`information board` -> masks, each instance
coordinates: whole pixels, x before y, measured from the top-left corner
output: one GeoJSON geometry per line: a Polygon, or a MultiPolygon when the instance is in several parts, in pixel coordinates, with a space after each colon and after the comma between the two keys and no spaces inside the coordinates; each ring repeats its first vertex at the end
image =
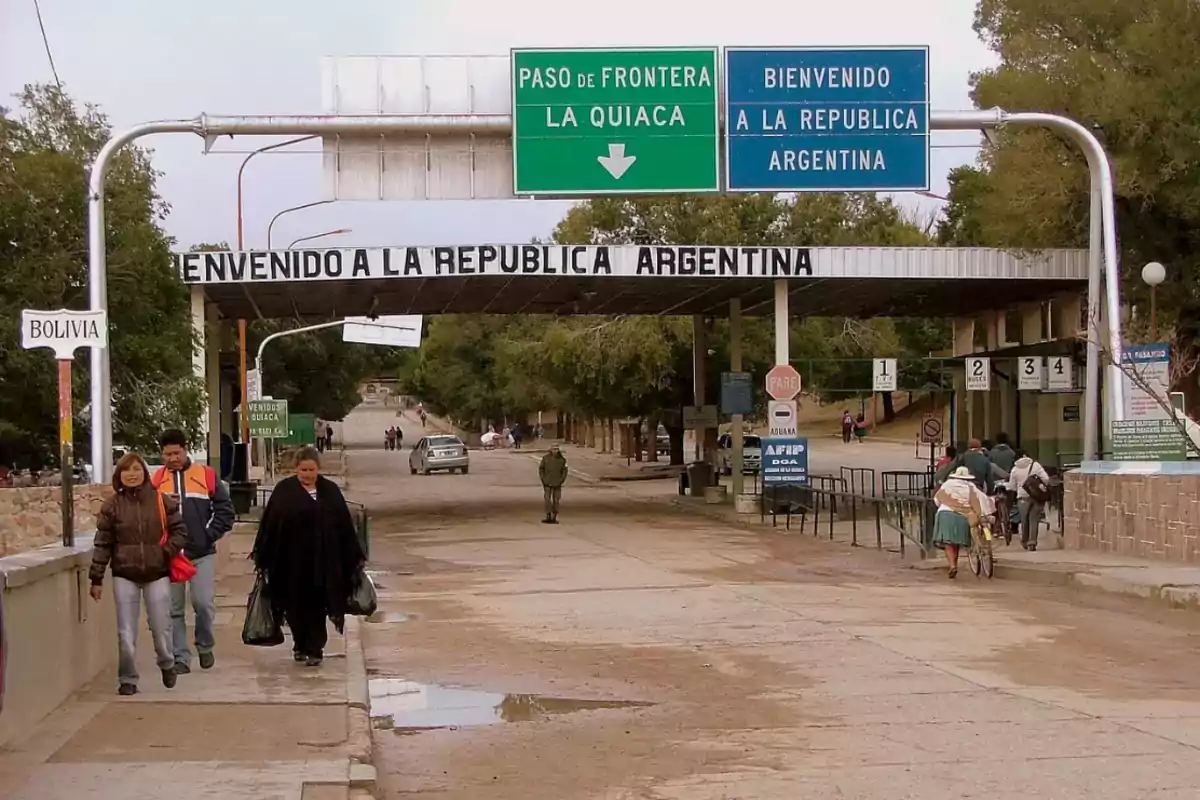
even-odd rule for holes
{"type": "Polygon", "coordinates": [[[767,437],[762,440],[762,474],[763,484],[767,486],[805,486],[809,484],[808,463],[808,446],[807,439],[802,437],[767,437]]]}
{"type": "Polygon", "coordinates": [[[1111,422],[1113,461],[1183,461],[1187,455],[1183,434],[1173,419],[1137,419],[1111,422]]]}

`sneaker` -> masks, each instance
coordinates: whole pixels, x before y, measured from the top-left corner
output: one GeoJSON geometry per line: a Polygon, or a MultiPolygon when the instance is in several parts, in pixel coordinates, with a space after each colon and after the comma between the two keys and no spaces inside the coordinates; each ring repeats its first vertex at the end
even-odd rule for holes
{"type": "Polygon", "coordinates": [[[201,669],[206,670],[211,669],[215,663],[215,655],[211,652],[202,652],[198,654],[199,665],[201,669]]]}
{"type": "Polygon", "coordinates": [[[316,667],[321,665],[323,660],[322,655],[308,655],[305,660],[305,665],[309,667],[316,667]]]}
{"type": "Polygon", "coordinates": [[[138,690],[137,686],[135,684],[123,683],[119,685],[118,694],[122,696],[131,696],[137,694],[138,690]]]}
{"type": "Polygon", "coordinates": [[[300,663],[307,661],[307,656],[303,653],[298,651],[293,651],[293,658],[295,662],[300,663]]]}
{"type": "Polygon", "coordinates": [[[186,675],[191,673],[190,667],[187,663],[177,662],[174,666],[173,670],[176,675],[186,675]]]}
{"type": "Polygon", "coordinates": [[[544,524],[552,524],[552,519],[548,517],[545,517],[540,521],[544,524]]]}
{"type": "Polygon", "coordinates": [[[162,681],[165,688],[170,689],[175,687],[177,682],[178,674],[175,669],[171,668],[161,670],[162,676],[162,681]]]}

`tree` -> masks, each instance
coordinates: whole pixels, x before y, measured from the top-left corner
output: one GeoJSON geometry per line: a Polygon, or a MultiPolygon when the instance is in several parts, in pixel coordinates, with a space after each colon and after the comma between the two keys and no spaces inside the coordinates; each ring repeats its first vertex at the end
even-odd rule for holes
{"type": "MultiPolygon", "coordinates": [[[[19,95],[16,113],[0,108],[0,317],[10,323],[0,327],[0,459],[40,467],[55,460],[57,445],[56,377],[53,359],[46,351],[25,351],[20,347],[17,324],[22,308],[87,308],[85,201],[88,167],[111,133],[106,118],[94,106],[79,107],[56,86],[27,86],[19,95]]],[[[193,346],[187,291],[171,269],[170,242],[159,226],[169,209],[155,189],[156,174],[145,150],[126,146],[111,163],[106,194],[108,262],[109,337],[113,399],[114,442],[149,449],[164,426],[179,426],[198,438],[204,389],[191,373],[193,346]]],[[[82,418],[75,428],[77,454],[89,457],[88,355],[81,351],[75,359],[74,403],[82,418]]]]}
{"type": "MultiPolygon", "coordinates": [[[[1200,119],[1194,112],[1200,101],[1196,54],[1200,49],[1200,7],[1188,0],[980,0],[976,15],[975,29],[1000,59],[999,65],[974,77],[973,98],[977,106],[1055,112],[1077,119],[1100,135],[1110,155],[1116,177],[1116,202],[1124,298],[1143,307],[1147,290],[1139,278],[1140,267],[1152,259],[1168,265],[1168,281],[1159,289],[1160,321],[1174,323],[1173,350],[1180,361],[1194,365],[1200,326],[1200,119]]],[[[951,243],[1020,247],[1087,246],[1088,174],[1079,147],[1043,130],[1005,130],[982,154],[979,170],[960,170],[940,238],[951,243]]],[[[1194,372],[1179,379],[1191,413],[1200,410],[1200,391],[1194,372]]]]}

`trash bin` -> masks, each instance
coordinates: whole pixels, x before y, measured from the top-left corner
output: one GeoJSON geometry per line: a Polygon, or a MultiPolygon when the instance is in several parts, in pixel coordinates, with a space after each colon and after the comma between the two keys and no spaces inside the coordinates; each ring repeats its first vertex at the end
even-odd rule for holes
{"type": "Polygon", "coordinates": [[[704,496],[705,488],[714,484],[714,471],[712,465],[705,461],[694,461],[687,466],[687,477],[691,496],[704,496]]]}
{"type": "Polygon", "coordinates": [[[248,481],[235,481],[230,483],[230,495],[236,514],[247,514],[255,503],[258,483],[248,481]]]}

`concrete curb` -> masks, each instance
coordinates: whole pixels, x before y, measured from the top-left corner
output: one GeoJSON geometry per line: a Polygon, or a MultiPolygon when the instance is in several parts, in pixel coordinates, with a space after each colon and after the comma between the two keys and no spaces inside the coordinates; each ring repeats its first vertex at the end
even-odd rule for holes
{"type": "Polygon", "coordinates": [[[997,561],[996,577],[1046,585],[1062,586],[1083,591],[1101,592],[1147,600],[1174,608],[1200,611],[1200,585],[1180,585],[1137,579],[1140,569],[1103,568],[1098,570],[1086,567],[1077,568],[1058,564],[1039,565],[1006,563],[997,561]]]}
{"type": "Polygon", "coordinates": [[[348,730],[347,749],[350,760],[348,779],[350,788],[364,789],[369,792],[375,792],[376,773],[372,761],[373,749],[369,692],[361,627],[361,620],[357,617],[347,616],[345,622],[347,722],[348,730]]]}

